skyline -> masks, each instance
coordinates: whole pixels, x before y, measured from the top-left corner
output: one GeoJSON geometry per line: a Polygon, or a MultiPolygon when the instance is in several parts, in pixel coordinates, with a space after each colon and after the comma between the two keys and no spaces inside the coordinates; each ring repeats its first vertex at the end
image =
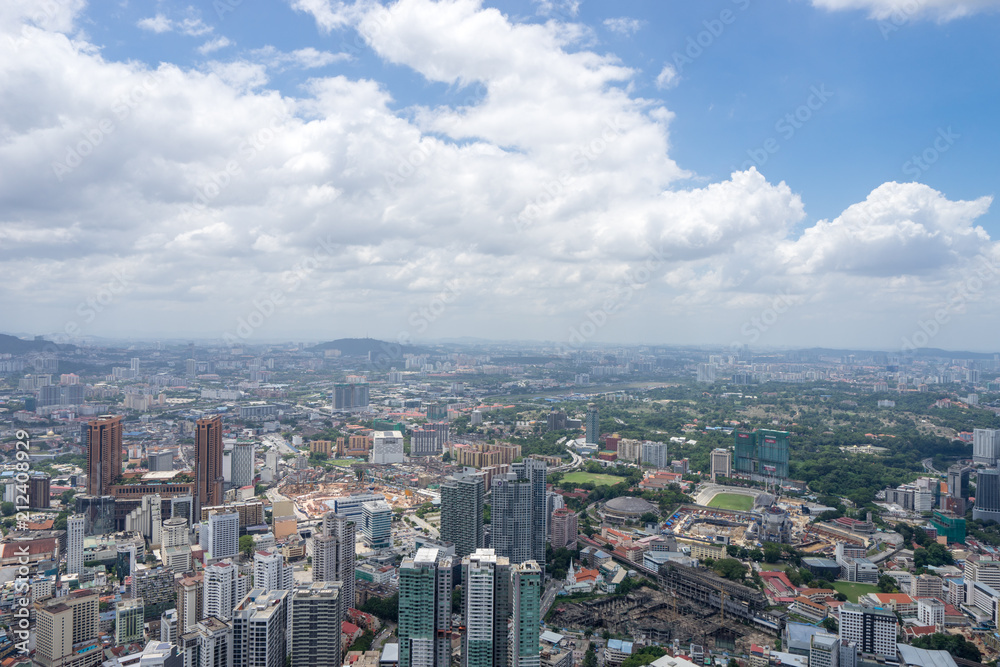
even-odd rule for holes
{"type": "Polygon", "coordinates": [[[2,110],[0,255],[10,269],[1,299],[13,317],[3,330],[66,338],[239,340],[250,344],[366,335],[393,342],[474,338],[551,341],[571,349],[591,343],[904,350],[908,341],[917,347],[993,352],[991,332],[1000,322],[995,170],[990,169],[1000,138],[991,116],[999,94],[987,84],[1000,70],[990,38],[998,26],[998,1],[905,3],[876,0],[811,0],[770,7],[747,0],[730,0],[692,7],[643,1],[622,15],[596,3],[403,0],[390,5],[299,0],[260,9],[230,0],[209,6],[159,2],[155,8],[66,3],[37,16],[27,2],[0,12],[0,77],[9,93],[2,110]]]}

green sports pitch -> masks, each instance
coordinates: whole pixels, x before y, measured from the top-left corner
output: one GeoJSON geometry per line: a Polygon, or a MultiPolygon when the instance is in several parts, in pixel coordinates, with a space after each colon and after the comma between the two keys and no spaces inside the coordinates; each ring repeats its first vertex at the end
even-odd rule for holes
{"type": "Polygon", "coordinates": [[[564,475],[563,480],[574,484],[587,483],[592,483],[596,486],[612,486],[620,482],[625,481],[625,478],[607,474],[580,472],[574,472],[564,475]]]}
{"type": "Polygon", "coordinates": [[[754,496],[732,493],[719,493],[714,496],[708,505],[710,507],[729,510],[744,511],[748,511],[753,508],[754,500],[754,496]]]}

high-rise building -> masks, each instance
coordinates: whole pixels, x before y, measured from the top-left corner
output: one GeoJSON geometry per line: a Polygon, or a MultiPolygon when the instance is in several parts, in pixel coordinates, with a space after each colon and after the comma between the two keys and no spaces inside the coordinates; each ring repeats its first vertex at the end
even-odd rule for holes
{"type": "Polygon", "coordinates": [[[293,566],[284,562],[284,558],[280,551],[256,551],[254,555],[254,588],[262,589],[266,591],[275,590],[290,590],[294,587],[293,574],[293,566]]]}
{"type": "Polygon", "coordinates": [[[410,456],[433,456],[441,453],[443,442],[440,440],[437,428],[422,427],[413,430],[410,435],[410,456]]]}
{"type": "Polygon", "coordinates": [[[190,541],[188,527],[188,520],[184,517],[177,516],[167,519],[162,522],[161,538],[164,547],[189,545],[190,541]]]}
{"type": "Polygon", "coordinates": [[[84,545],[85,517],[79,514],[68,517],[67,522],[67,574],[82,574],[84,559],[84,545]]]}
{"type": "Polygon", "coordinates": [[[498,555],[507,558],[512,565],[529,560],[544,561],[547,532],[546,497],[546,463],[532,459],[526,459],[511,466],[511,472],[494,477],[491,491],[493,502],[491,515],[493,544],[498,555]]]}
{"type": "Polygon", "coordinates": [[[313,582],[342,582],[340,597],[343,607],[343,615],[346,619],[348,610],[354,607],[355,576],[354,572],[356,541],[356,524],[345,517],[328,511],[323,518],[320,534],[313,538],[313,582]]]}
{"type": "Polygon", "coordinates": [[[729,449],[725,448],[715,448],[711,453],[711,478],[714,483],[718,477],[729,478],[732,473],[732,455],[729,449]]]}
{"type": "Polygon", "coordinates": [[[329,629],[340,628],[344,618],[342,601],[340,600],[341,588],[339,584],[328,582],[314,582],[313,584],[296,588],[290,600],[291,629],[291,667],[336,666],[342,664],[341,633],[329,629]]]}
{"type": "Polygon", "coordinates": [[[399,602],[398,607],[399,667],[449,667],[451,659],[451,614],[452,560],[437,548],[425,547],[418,549],[413,559],[404,559],[399,571],[399,602]]]}
{"type": "Polygon", "coordinates": [[[96,496],[111,495],[111,486],[116,483],[122,472],[122,417],[106,415],[88,423],[86,434],[87,466],[87,495],[96,496]]]}
{"type": "Polygon", "coordinates": [[[142,599],[131,599],[127,598],[117,601],[115,609],[115,644],[121,646],[143,640],[143,620],[144,616],[142,599]]]}
{"type": "Polygon", "coordinates": [[[810,637],[809,658],[809,667],[838,667],[839,663],[839,655],[840,641],[837,636],[821,632],[816,632],[810,637]]]}
{"type": "Polygon", "coordinates": [[[551,544],[553,549],[568,548],[572,549],[576,547],[578,538],[578,519],[576,514],[573,510],[564,507],[556,510],[552,513],[551,522],[551,544]]]}
{"type": "Polygon", "coordinates": [[[125,530],[138,532],[148,539],[153,546],[162,546],[162,497],[157,494],[148,494],[143,496],[140,505],[133,510],[125,517],[125,530]]]}
{"type": "Polygon", "coordinates": [[[787,479],[789,468],[789,434],[786,432],[761,429],[753,432],[734,431],[735,451],[733,462],[733,472],[756,481],[772,482],[787,479]]]}
{"type": "Polygon", "coordinates": [[[50,478],[48,474],[37,472],[29,475],[28,504],[31,509],[47,509],[51,507],[50,498],[50,478]]]}
{"type": "Polygon", "coordinates": [[[239,550],[238,546],[239,538],[239,514],[235,512],[215,512],[209,516],[207,523],[202,523],[202,530],[207,529],[207,539],[201,542],[202,546],[211,557],[216,559],[237,557],[239,550]]]}
{"type": "Polygon", "coordinates": [[[671,462],[669,456],[669,449],[667,443],[648,441],[643,441],[641,447],[641,464],[648,464],[657,469],[669,469],[671,462]]]}
{"type": "Polygon", "coordinates": [[[585,442],[588,444],[597,444],[599,437],[599,411],[596,404],[589,404],[585,419],[585,442]]]}
{"type": "Polygon", "coordinates": [[[466,628],[461,653],[462,667],[506,667],[508,659],[508,627],[511,605],[511,574],[509,562],[506,557],[498,556],[493,549],[480,549],[463,559],[462,615],[466,628]]]}
{"type": "Polygon", "coordinates": [[[989,429],[975,428],[973,432],[973,461],[978,464],[984,464],[988,466],[995,466],[1000,458],[1000,429],[989,429]]]}
{"type": "Polygon", "coordinates": [[[957,464],[949,466],[948,471],[948,496],[952,498],[965,498],[968,496],[970,469],[966,466],[957,464]]]}
{"type": "Polygon", "coordinates": [[[362,504],[362,531],[365,543],[370,549],[387,549],[392,545],[391,535],[391,525],[392,511],[390,506],[384,501],[374,501],[362,504]]]}
{"type": "Polygon", "coordinates": [[[976,483],[975,504],[973,508],[973,519],[987,521],[1000,521],[1000,472],[997,468],[979,469],[976,483]]]}
{"type": "Polygon", "coordinates": [[[441,498],[441,516],[440,539],[454,543],[456,557],[461,558],[472,553],[483,546],[483,512],[485,488],[483,475],[470,467],[447,478],[440,488],[441,498]]]}
{"type": "Polygon", "coordinates": [[[176,645],[179,637],[178,628],[178,615],[176,607],[163,612],[160,621],[160,641],[170,643],[176,645]]]}
{"type": "Polygon", "coordinates": [[[542,620],[540,612],[542,584],[542,569],[536,561],[527,561],[511,567],[511,608],[509,658],[508,663],[510,667],[540,667],[540,627],[542,620]]]}
{"type": "Polygon", "coordinates": [[[99,597],[97,591],[77,590],[66,596],[49,598],[44,601],[35,602],[35,648],[34,663],[43,667],[94,667],[101,664],[103,657],[99,636],[99,597]]]}
{"type": "Polygon", "coordinates": [[[284,667],[287,653],[288,614],[287,605],[288,591],[282,590],[265,591],[255,588],[234,609],[232,621],[234,653],[233,667],[284,667]]]}
{"type": "Polygon", "coordinates": [[[859,652],[892,657],[896,656],[897,630],[897,619],[893,612],[886,609],[864,607],[851,603],[845,603],[841,608],[840,616],[839,635],[840,639],[855,642],[859,652]]]}
{"type": "Polygon", "coordinates": [[[373,444],[370,457],[370,462],[378,464],[386,464],[401,463],[405,461],[404,446],[404,439],[402,433],[398,431],[375,431],[373,434],[373,444]]]}
{"type": "Polygon", "coordinates": [[[214,617],[209,617],[195,624],[188,632],[181,635],[178,642],[180,651],[184,658],[183,667],[233,667],[235,657],[234,653],[233,628],[230,623],[222,619],[214,617]]]}
{"type": "Polygon", "coordinates": [[[168,450],[155,453],[150,453],[148,456],[148,469],[151,471],[170,471],[173,467],[173,460],[174,456],[172,451],[168,450]]]}
{"type": "Polygon", "coordinates": [[[245,595],[249,587],[247,577],[239,574],[238,567],[229,559],[207,565],[201,574],[203,578],[203,604],[201,618],[213,616],[226,620],[232,618],[232,610],[245,595]]]}
{"type": "Polygon", "coordinates": [[[367,384],[363,383],[343,383],[334,385],[332,406],[334,411],[345,412],[354,412],[366,410],[369,406],[369,388],[367,384]]]}
{"type": "Polygon", "coordinates": [[[254,465],[254,442],[238,442],[233,446],[232,461],[232,487],[238,489],[247,486],[252,486],[255,474],[254,465]]]}
{"type": "Polygon", "coordinates": [[[177,633],[182,635],[193,630],[198,621],[204,617],[204,572],[186,574],[175,579],[176,607],[178,618],[177,633]]]}
{"type": "Polygon", "coordinates": [[[200,513],[200,507],[219,505],[223,503],[223,453],[222,420],[221,414],[213,417],[198,419],[196,423],[195,444],[195,466],[197,495],[196,496],[200,513]]]}

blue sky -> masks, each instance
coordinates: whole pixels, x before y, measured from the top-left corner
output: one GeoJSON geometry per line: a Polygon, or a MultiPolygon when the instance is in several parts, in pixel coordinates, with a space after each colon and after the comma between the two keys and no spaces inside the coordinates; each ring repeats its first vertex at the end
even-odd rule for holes
{"type": "Polygon", "coordinates": [[[566,345],[589,322],[586,341],[899,347],[937,311],[947,321],[927,344],[989,350],[1000,318],[1000,280],[964,288],[976,266],[998,259],[997,169],[1000,0],[752,0],[595,2],[586,0],[338,2],[333,0],[95,3],[74,0],[41,17],[25,1],[0,12],[0,27],[8,36],[0,81],[11,93],[0,107],[0,168],[15,176],[0,188],[0,257],[23,276],[0,291],[0,302],[24,315],[18,332],[223,338],[275,294],[282,304],[240,339],[327,338],[367,331],[382,337],[531,337],[566,345]],[[82,321],[79,304],[96,297],[118,269],[133,276],[96,319],[82,321]],[[771,327],[745,326],[777,301],[795,304],[771,327]],[[448,307],[431,319],[423,315],[446,296],[448,307]]]}

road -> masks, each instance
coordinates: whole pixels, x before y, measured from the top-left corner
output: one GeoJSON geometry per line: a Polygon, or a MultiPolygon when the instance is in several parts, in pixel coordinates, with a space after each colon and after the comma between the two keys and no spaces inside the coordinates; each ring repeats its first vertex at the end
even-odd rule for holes
{"type": "Polygon", "coordinates": [[[940,471],[936,470],[933,466],[933,458],[927,458],[922,460],[922,464],[926,471],[933,474],[942,475],[946,474],[940,471]]]}
{"type": "Polygon", "coordinates": [[[552,605],[562,584],[562,582],[551,581],[546,588],[542,596],[541,603],[541,611],[540,616],[543,620],[552,605]]]}
{"type": "Polygon", "coordinates": [[[381,651],[383,644],[392,637],[396,629],[396,625],[388,622],[387,621],[383,628],[376,636],[372,643],[370,650],[377,650],[381,651]]]}
{"type": "Polygon", "coordinates": [[[437,539],[440,537],[439,530],[429,523],[414,514],[407,515],[413,523],[429,531],[430,537],[437,539]]]}

